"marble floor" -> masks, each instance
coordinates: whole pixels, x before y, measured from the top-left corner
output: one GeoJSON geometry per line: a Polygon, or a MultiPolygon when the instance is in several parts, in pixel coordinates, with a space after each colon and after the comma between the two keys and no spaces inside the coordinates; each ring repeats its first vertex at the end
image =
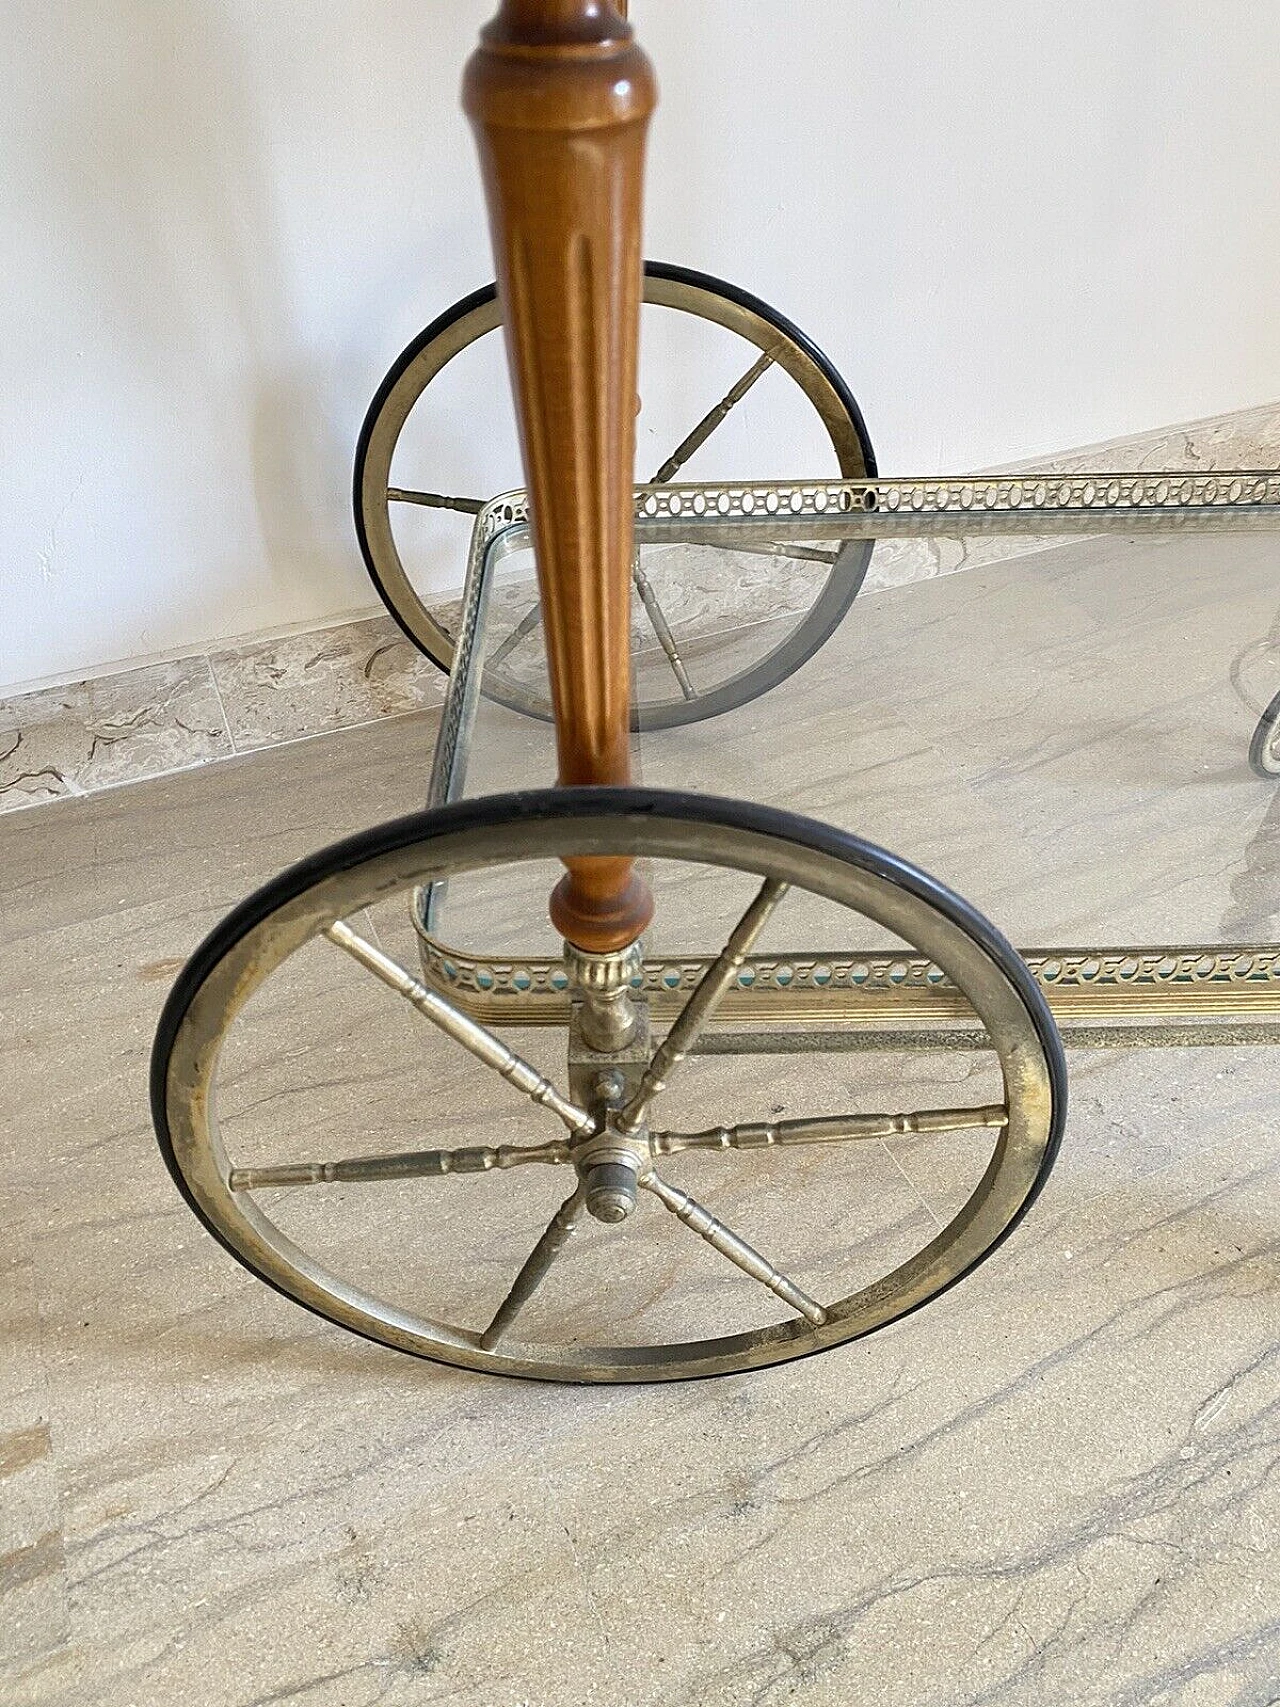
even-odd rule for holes
{"type": "MultiPolygon", "coordinates": [[[[577,1389],[501,1381],[416,1362],[345,1335],[264,1288],[222,1253],[179,1200],[154,1148],[145,1093],[150,1037],[170,982],[198,939],[248,890],[304,852],[421,802],[437,713],[427,711],[12,815],[1,821],[0,1062],[0,1701],[8,1707],[416,1706],[627,1707],[1275,1707],[1280,1694],[1280,1105],[1276,1056],[1262,1049],[1072,1050],[1071,1111],[1060,1164],[1025,1224],[978,1273],[921,1312],[862,1342],[771,1371],[688,1385],[577,1389]]],[[[1280,941],[1280,804],[1244,761],[1256,709],[1280,684],[1274,538],[1085,542],[862,598],[831,644],[784,687],[728,717],[642,742],[643,780],[764,799],[840,823],[905,854],[965,892],[1021,945],[1280,941]]],[[[529,1124],[498,1087],[316,944],[229,1050],[223,1126],[271,1155],[324,1153],[355,1125],[373,1148],[506,1141],[529,1124]]],[[[727,1217],[755,1215],[780,1259],[808,1232],[833,1260],[854,1262],[932,1236],[968,1165],[947,1148],[907,1139],[799,1169],[705,1156],[685,1179],[727,1217]]],[[[305,1193],[281,1212],[354,1265],[382,1258],[407,1296],[428,1285],[496,1296],[560,1192],[521,1174],[456,1184],[425,1241],[412,1194],[331,1197],[328,1220],[305,1193]],[[522,1206],[493,1232],[492,1204],[522,1206]]],[[[922,1054],[867,1066],[845,1056],[690,1062],[687,1104],[787,1112],[846,1106],[851,1092],[920,1107],[974,1071],[963,1056],[922,1054]]],[[[683,1230],[638,1219],[621,1238],[602,1228],[575,1258],[559,1301],[602,1323],[630,1311],[659,1330],[681,1321],[665,1264],[683,1230]]],[[[543,781],[552,763],[542,727],[486,706],[472,766],[474,788],[543,781]]],[[[722,1275],[695,1245],[692,1309],[717,1307],[722,1275]]],[[[376,924],[388,947],[409,952],[403,917],[376,924]]]]}

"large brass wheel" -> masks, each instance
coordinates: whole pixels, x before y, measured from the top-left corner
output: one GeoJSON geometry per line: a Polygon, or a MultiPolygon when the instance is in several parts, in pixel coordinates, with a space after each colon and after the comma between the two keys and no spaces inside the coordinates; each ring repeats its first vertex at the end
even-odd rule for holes
{"type": "Polygon", "coordinates": [[[757,1368],[831,1348],[906,1315],[970,1272],[1009,1234],[1042,1186],[1060,1143],[1066,1075],[1054,1022],[1020,958],[970,906],[906,862],[826,825],[741,803],[646,790],[576,789],[486,798],[396,820],[327,848],[257,890],[210,934],[182,973],[162,1016],[152,1063],[153,1113],[161,1147],[179,1189],[215,1238],[267,1284],[330,1321],[400,1351],[495,1374],[586,1382],[680,1379],[757,1368]],[[663,1041],[584,1068],[581,1038],[569,1037],[572,1072],[523,1052],[566,1043],[563,1029],[501,1039],[405,967],[406,906],[416,885],[447,879],[454,930],[480,933],[509,917],[536,936],[550,877],[565,854],[638,856],[659,906],[654,928],[688,934],[707,967],[663,1041]],[[964,1088],[931,1094],[918,1080],[852,1082],[854,1057],[812,1055],[772,1062],[698,1054],[727,991],[749,977],[743,957],[796,930],[814,934],[831,955],[896,944],[923,955],[968,998],[989,1042],[958,1080],[954,1056],[915,1056],[964,1088]],[[351,1125],[330,1139],[315,1124],[345,1098],[351,1125]],[[258,1047],[253,1021],[277,1025],[278,1041],[258,1047]],[[869,1083],[899,1104],[867,1103],[869,1083]],[[916,1193],[888,1202],[910,1174],[916,1193]],[[629,1208],[608,1169],[632,1187],[629,1208]]]}
{"type": "MultiPolygon", "coordinates": [[[[358,443],[354,479],[355,522],[362,555],[379,595],[408,638],[444,671],[452,661],[457,582],[472,518],[488,498],[523,484],[503,365],[500,310],[492,284],[457,303],[424,330],[394,364],[370,406],[358,443]],[[486,446],[481,464],[449,462],[464,443],[486,446]]],[[[762,479],[807,474],[853,479],[876,474],[875,459],[858,405],[835,366],[799,329],[769,305],[729,284],[688,269],[647,262],[642,317],[638,475],[659,482],[684,478],[762,479]]],[[[636,703],[632,726],[654,729],[694,722],[749,702],[791,674],[829,638],[862,586],[871,557],[871,541],[853,540],[815,545],[657,548],[639,552],[634,565],[636,703]]],[[[483,682],[486,695],[530,716],[550,717],[536,590],[528,574],[490,607],[491,650],[483,682]]]]}

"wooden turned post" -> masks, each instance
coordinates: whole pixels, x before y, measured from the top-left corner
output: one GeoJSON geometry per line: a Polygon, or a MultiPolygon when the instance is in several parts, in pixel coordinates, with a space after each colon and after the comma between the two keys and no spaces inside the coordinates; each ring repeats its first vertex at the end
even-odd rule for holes
{"type": "MultiPolygon", "coordinates": [[[[503,0],[466,69],[462,100],[477,137],[526,476],[562,785],[629,783],[630,615],[637,352],[642,273],[640,222],[644,140],[656,94],[652,70],[615,5],[606,0],[503,0]]],[[[566,939],[590,953],[608,953],[633,943],[652,915],[652,899],[627,858],[572,858],[551,899],[551,919],[566,939]]]]}

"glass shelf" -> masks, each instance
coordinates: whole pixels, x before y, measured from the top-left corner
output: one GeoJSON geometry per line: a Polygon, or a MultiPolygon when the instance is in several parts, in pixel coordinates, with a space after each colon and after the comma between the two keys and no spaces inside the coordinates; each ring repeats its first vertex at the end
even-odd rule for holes
{"type": "MultiPolygon", "coordinates": [[[[1027,953],[1118,944],[1110,978],[1125,983],[1129,947],[1151,950],[1146,980],[1222,985],[1224,1014],[1280,1012],[1280,795],[1249,763],[1258,719],[1280,688],[1280,474],[1231,470],[1210,475],[1096,473],[971,479],[637,489],[638,558],[670,622],[690,683],[718,682],[778,651],[802,623],[829,568],[831,542],[867,541],[858,594],[828,638],[805,661],[733,711],[635,735],[635,781],[768,803],[840,826],[912,860],[969,899],[1027,953]],[[1192,950],[1175,969],[1156,963],[1178,948],[1192,950]]],[[[485,696],[517,672],[533,700],[547,696],[525,501],[516,493],[493,502],[477,520],[457,654],[432,781],[433,801],[551,784],[556,778],[551,724],[485,696]],[[524,638],[501,649],[524,620],[524,638]]],[[[490,954],[556,955],[544,901],[532,895],[521,925],[486,943],[487,921],[435,907],[432,929],[490,954]]],[[[636,681],[639,704],[681,702],[674,673],[636,594],[636,681]]],[[[687,944],[691,908],[671,903],[672,932],[658,920],[645,940],[656,955],[687,944]]],[[[707,906],[715,886],[702,885],[696,915],[710,944],[730,906],[707,906]]],[[[801,915],[777,954],[826,949],[801,915]]]]}

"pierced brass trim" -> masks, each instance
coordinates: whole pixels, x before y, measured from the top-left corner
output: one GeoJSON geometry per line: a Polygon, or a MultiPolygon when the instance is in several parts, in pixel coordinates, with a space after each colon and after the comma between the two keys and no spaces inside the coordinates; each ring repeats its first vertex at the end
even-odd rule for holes
{"type": "MultiPolygon", "coordinates": [[[[1280,944],[1240,946],[1159,946],[1027,950],[1022,954],[1057,1019],[1181,1022],[1237,1019],[1244,1015],[1280,1017],[1280,944]]],[[[748,956],[720,1006],[719,1018],[747,1027],[808,1023],[875,1028],[904,1023],[972,1020],[973,1009],[937,966],[917,955],[838,955],[748,956]]],[[[561,961],[536,957],[505,959],[468,955],[443,943],[418,927],[424,978],[476,1019],[518,1025],[563,1025],[569,1014],[569,986],[561,961]]],[[[706,958],[647,958],[635,987],[647,996],[654,1022],[672,1019],[711,964],[706,958]]]]}
{"type": "MultiPolygon", "coordinates": [[[[1197,474],[1175,471],[1132,473],[1091,472],[960,477],[649,485],[635,488],[637,541],[705,541],[732,548],[735,534],[745,542],[803,540],[1004,533],[1037,535],[1264,527],[1280,526],[1280,472],[1273,470],[1228,470],[1197,474]]],[[[477,517],[471,551],[483,552],[503,535],[503,551],[514,548],[529,525],[528,499],[522,490],[492,498],[477,517]]]]}

